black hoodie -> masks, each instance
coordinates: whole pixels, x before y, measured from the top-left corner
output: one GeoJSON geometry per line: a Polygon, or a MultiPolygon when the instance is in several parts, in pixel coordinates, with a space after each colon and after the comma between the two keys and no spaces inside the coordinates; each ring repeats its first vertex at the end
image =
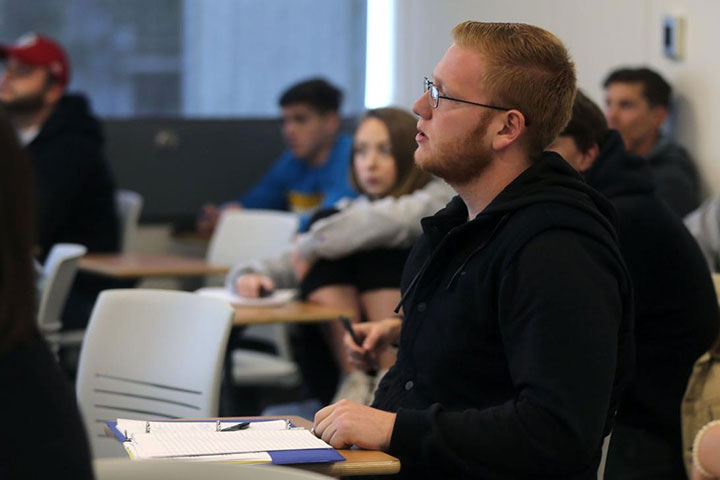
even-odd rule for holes
{"type": "Polygon", "coordinates": [[[119,246],[119,228],[115,204],[114,181],[103,155],[103,138],[99,122],[91,115],[85,98],[78,95],[65,95],[59,102],[37,136],[28,146],[33,163],[35,179],[35,202],[37,227],[36,242],[41,247],[41,258],[45,257],[53,244],[63,242],[84,244],[90,252],[103,252],[116,251],[119,246]]]}
{"type": "Polygon", "coordinates": [[[468,222],[466,204],[457,196],[445,209],[422,221],[423,234],[414,247],[407,262],[402,282],[404,318],[397,362],[381,382],[373,406],[397,413],[389,451],[402,461],[401,475],[408,477],[512,479],[516,478],[595,479],[603,438],[611,429],[613,413],[633,364],[631,284],[616,243],[612,207],[555,153],[548,152],[504,189],[477,217],[468,222]]]}
{"type": "MultiPolygon", "coordinates": [[[[694,363],[710,346],[718,331],[719,314],[717,301],[709,271],[699,247],[682,222],[654,193],[654,181],[648,162],[643,158],[626,153],[620,134],[610,130],[593,165],[585,175],[587,183],[605,195],[616,209],[619,244],[634,286],[637,363],[636,374],[621,401],[617,416],[617,422],[640,428],[662,438],[677,454],[676,462],[682,475],[680,415],[681,400],[694,363]]],[[[612,438],[618,440],[616,433],[612,438]]]]}

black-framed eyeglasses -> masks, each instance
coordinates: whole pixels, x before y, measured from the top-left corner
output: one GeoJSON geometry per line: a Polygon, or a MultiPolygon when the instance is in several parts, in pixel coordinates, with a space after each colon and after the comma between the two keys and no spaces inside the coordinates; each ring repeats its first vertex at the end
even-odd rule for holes
{"type": "MultiPolygon", "coordinates": [[[[430,105],[433,109],[438,108],[440,98],[444,99],[469,104],[502,111],[510,111],[511,108],[502,107],[480,103],[446,96],[440,94],[438,89],[433,82],[428,77],[424,77],[424,92],[431,92],[428,97],[430,105]]],[[[525,116],[525,125],[529,127],[529,119],[525,116]]]]}

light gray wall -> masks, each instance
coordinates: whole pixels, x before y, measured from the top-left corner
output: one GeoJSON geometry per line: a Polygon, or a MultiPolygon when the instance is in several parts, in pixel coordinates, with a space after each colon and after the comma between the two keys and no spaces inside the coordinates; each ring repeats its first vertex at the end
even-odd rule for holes
{"type": "Polygon", "coordinates": [[[490,0],[396,0],[396,29],[397,35],[395,103],[409,108],[422,91],[422,77],[431,74],[434,66],[451,42],[450,31],[457,23],[468,20],[525,22],[540,26],[554,33],[566,44],[576,62],[579,84],[596,102],[603,104],[601,81],[616,66],[645,64],[663,73],[675,88],[674,135],[692,153],[710,192],[720,193],[720,136],[715,134],[720,126],[720,64],[717,53],[720,37],[717,21],[720,17],[720,2],[713,0],[510,0],[503,1],[490,0]],[[681,14],[686,20],[686,58],[681,61],[670,60],[662,56],[661,37],[662,17],[667,14],[681,14]]]}

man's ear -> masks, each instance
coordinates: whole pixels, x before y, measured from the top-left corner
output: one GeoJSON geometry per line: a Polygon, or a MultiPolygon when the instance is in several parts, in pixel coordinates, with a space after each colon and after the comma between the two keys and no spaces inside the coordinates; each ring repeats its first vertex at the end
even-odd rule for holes
{"type": "Polygon", "coordinates": [[[340,127],[340,117],[338,111],[330,111],[323,114],[324,119],[327,131],[331,133],[334,133],[338,131],[340,127]]]}
{"type": "Polygon", "coordinates": [[[663,106],[656,106],[651,108],[651,113],[653,120],[654,125],[656,129],[659,129],[665,121],[667,117],[668,113],[668,109],[663,106]]]}
{"type": "Polygon", "coordinates": [[[506,148],[517,141],[526,128],[526,120],[523,114],[517,110],[511,109],[502,115],[503,122],[500,129],[494,137],[492,146],[496,150],[501,150],[506,148]]]}
{"type": "Polygon", "coordinates": [[[58,102],[62,96],[64,92],[64,88],[56,82],[52,82],[45,92],[44,96],[45,104],[52,105],[58,102]]]}
{"type": "Polygon", "coordinates": [[[579,164],[577,168],[580,173],[583,173],[589,170],[593,165],[596,159],[599,154],[599,148],[598,144],[594,143],[587,151],[582,153],[579,164]]]}

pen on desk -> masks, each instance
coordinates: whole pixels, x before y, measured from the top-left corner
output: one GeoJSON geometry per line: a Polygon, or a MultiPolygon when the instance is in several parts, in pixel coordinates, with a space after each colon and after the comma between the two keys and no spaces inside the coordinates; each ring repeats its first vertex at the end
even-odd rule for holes
{"type": "Polygon", "coordinates": [[[225,428],[223,428],[219,431],[223,432],[236,431],[247,429],[249,427],[250,423],[249,421],[245,421],[225,428]]]}

